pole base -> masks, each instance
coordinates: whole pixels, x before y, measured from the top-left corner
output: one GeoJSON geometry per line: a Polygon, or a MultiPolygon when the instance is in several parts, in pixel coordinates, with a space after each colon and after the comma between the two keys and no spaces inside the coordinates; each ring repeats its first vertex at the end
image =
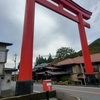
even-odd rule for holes
{"type": "Polygon", "coordinates": [[[15,96],[23,95],[27,94],[31,94],[33,91],[33,81],[31,80],[29,81],[17,81],[16,84],[15,96]]]}
{"type": "Polygon", "coordinates": [[[96,79],[95,74],[87,74],[86,77],[86,81],[88,85],[95,85],[96,83],[96,79]]]}

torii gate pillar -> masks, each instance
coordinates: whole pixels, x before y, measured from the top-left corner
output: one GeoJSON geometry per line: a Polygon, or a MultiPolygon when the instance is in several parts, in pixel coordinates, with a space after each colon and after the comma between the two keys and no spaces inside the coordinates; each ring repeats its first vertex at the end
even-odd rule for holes
{"type": "Polygon", "coordinates": [[[95,77],[92,66],[90,55],[88,47],[88,43],[87,42],[85,30],[84,26],[83,17],[81,13],[78,14],[79,22],[81,23],[78,23],[79,30],[81,43],[82,49],[84,60],[86,72],[86,80],[88,84],[95,84],[96,80],[95,81],[95,77]]]}
{"type": "Polygon", "coordinates": [[[28,94],[32,93],[33,89],[32,78],[32,70],[33,46],[34,27],[35,7],[35,2],[38,3],[43,6],[59,14],[72,20],[77,23],[78,23],[79,30],[81,43],[83,55],[85,67],[86,72],[87,76],[88,82],[92,83],[95,78],[94,74],[90,57],[90,55],[87,42],[85,31],[85,29],[84,27],[90,28],[90,25],[82,19],[89,20],[92,13],[88,11],[81,7],[71,0],[51,0],[57,4],[59,5],[57,6],[56,6],[46,0],[26,0],[26,10],[25,15],[24,28],[23,35],[22,48],[21,53],[20,68],[18,80],[16,84],[16,95],[19,95],[28,94]],[[64,11],[64,8],[75,14],[76,16],[73,15],[66,11],[64,11]]]}
{"type": "Polygon", "coordinates": [[[22,46],[21,54],[20,67],[19,75],[18,80],[16,84],[16,89],[15,94],[16,96],[19,95],[29,94],[33,92],[33,88],[32,73],[32,69],[33,53],[33,38],[34,34],[33,36],[34,30],[34,19],[35,15],[34,17],[35,11],[35,0],[26,0],[26,10],[25,14],[24,27],[23,37],[22,46]]]}

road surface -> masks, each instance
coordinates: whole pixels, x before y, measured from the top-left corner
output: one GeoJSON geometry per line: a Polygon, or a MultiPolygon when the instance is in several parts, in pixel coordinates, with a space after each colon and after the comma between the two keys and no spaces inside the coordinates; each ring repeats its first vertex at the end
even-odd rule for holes
{"type": "MultiPolygon", "coordinates": [[[[72,94],[72,95],[80,97],[85,98],[89,100],[100,100],[100,88],[98,87],[90,87],[76,86],[72,86],[58,85],[53,85],[53,90],[58,90],[66,92],[72,94]]],[[[33,87],[33,91],[39,93],[39,92],[43,92],[42,85],[43,84],[34,84],[33,87]]],[[[12,89],[15,90],[15,82],[12,82],[12,89]]]]}
{"type": "MultiPolygon", "coordinates": [[[[53,85],[53,90],[58,90],[66,92],[72,94],[72,95],[85,98],[89,100],[100,100],[100,88],[93,87],[89,87],[75,86],[71,86],[57,85],[53,85]]],[[[42,89],[42,85],[40,84],[34,84],[34,91],[38,92],[42,92],[43,90],[42,89]]]]}

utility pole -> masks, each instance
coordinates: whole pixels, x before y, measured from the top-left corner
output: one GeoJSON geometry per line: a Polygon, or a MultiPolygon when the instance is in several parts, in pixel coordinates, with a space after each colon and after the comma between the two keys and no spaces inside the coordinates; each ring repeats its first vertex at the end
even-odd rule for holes
{"type": "MultiPolygon", "coordinates": [[[[15,53],[14,55],[14,59],[15,65],[14,69],[16,69],[16,64],[17,54],[15,53]]],[[[16,71],[15,73],[15,81],[16,79],[16,71]]]]}
{"type": "Polygon", "coordinates": [[[80,64],[81,69],[84,81],[85,87],[86,85],[86,79],[85,81],[86,78],[83,68],[82,64],[80,64]]]}
{"type": "Polygon", "coordinates": [[[16,68],[16,64],[17,54],[16,53],[14,54],[15,58],[14,60],[15,64],[15,70],[16,68]]]}

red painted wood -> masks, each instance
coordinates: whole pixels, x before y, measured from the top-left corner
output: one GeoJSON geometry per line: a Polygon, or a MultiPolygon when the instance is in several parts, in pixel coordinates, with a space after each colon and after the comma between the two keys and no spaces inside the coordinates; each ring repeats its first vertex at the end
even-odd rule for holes
{"type": "MultiPolygon", "coordinates": [[[[62,6],[56,6],[52,4],[45,0],[35,0],[37,3],[55,12],[59,14],[72,20],[78,23],[79,23],[79,21],[77,16],[78,15],[74,16],[68,12],[67,12],[63,10],[63,6],[61,7],[62,6]]],[[[90,28],[90,25],[86,22],[84,20],[84,23],[85,27],[90,28]]],[[[60,5],[60,3],[58,4],[60,5]]],[[[57,0],[55,0],[55,1],[56,1],[57,0]]]]}
{"type": "Polygon", "coordinates": [[[76,4],[73,1],[69,0],[52,0],[58,3],[58,6],[56,6],[50,3],[46,0],[26,0],[26,10],[25,15],[24,28],[23,35],[22,48],[21,52],[20,69],[19,74],[18,81],[24,81],[31,80],[32,78],[32,68],[33,46],[33,39],[34,23],[34,18],[35,14],[34,16],[35,10],[35,2],[36,2],[45,7],[57,13],[74,21],[78,23],[80,34],[80,36],[82,48],[84,60],[86,71],[87,74],[93,74],[92,64],[91,61],[89,52],[87,43],[85,31],[84,26],[88,27],[89,29],[90,27],[90,26],[87,22],[83,21],[83,17],[85,19],[89,19],[92,13],[87,11],[76,4]],[[76,16],[73,15],[68,12],[64,11],[63,9],[64,7],[71,11],[72,12],[76,14],[76,16]]]}
{"type": "Polygon", "coordinates": [[[32,78],[32,61],[33,57],[32,59],[33,55],[33,37],[34,23],[34,19],[35,5],[35,0],[26,0],[26,9],[25,16],[24,25],[23,38],[22,45],[21,56],[20,65],[20,69],[19,74],[18,81],[24,81],[31,80],[32,78]]]}
{"type": "Polygon", "coordinates": [[[78,14],[80,15],[78,15],[80,23],[78,24],[80,36],[81,43],[82,49],[84,60],[85,67],[86,73],[87,74],[93,74],[93,70],[90,56],[88,45],[86,37],[85,28],[84,27],[83,18],[81,13],[78,14]]]}
{"type": "Polygon", "coordinates": [[[87,20],[91,18],[90,17],[92,13],[83,8],[75,3],[74,1],[70,0],[51,0],[57,3],[58,5],[59,3],[63,4],[64,7],[70,11],[76,14],[80,13],[84,16],[82,17],[87,20]]]}

